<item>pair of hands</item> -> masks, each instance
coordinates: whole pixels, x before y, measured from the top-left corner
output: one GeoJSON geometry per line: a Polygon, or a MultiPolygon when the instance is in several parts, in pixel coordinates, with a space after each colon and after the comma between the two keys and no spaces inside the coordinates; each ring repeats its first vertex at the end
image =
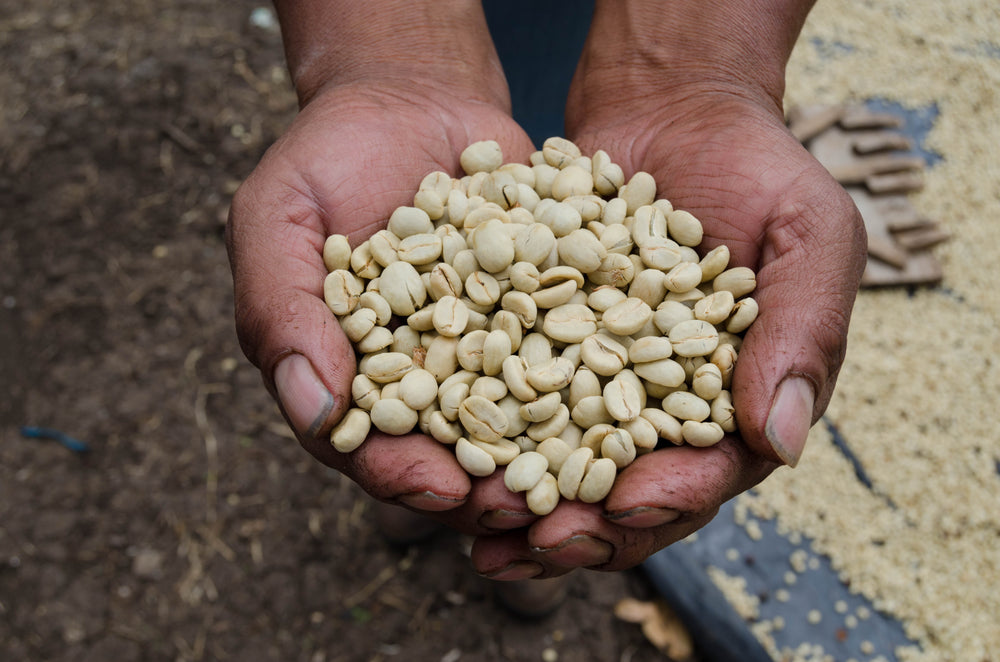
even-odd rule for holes
{"type": "MultiPolygon", "coordinates": [[[[610,571],[630,567],[708,523],[722,503],[759,483],[781,463],[795,465],[810,427],[827,406],[844,351],[848,321],[864,260],[864,229],[849,197],[787,131],[775,97],[738,84],[695,83],[660,97],[652,85],[643,96],[624,103],[622,87],[599,72],[589,76],[586,55],[574,80],[567,112],[568,136],[587,154],[604,148],[628,175],[642,169],[652,174],[659,185],[658,195],[695,214],[705,224],[704,248],[727,243],[734,263],[757,270],[760,316],[746,336],[732,387],[742,436],[729,436],[713,448],[673,448],[643,455],[625,470],[603,504],[564,502],[542,519],[529,512],[523,496],[506,491],[500,471],[486,479],[470,478],[458,464],[451,449],[419,434],[393,438],[376,432],[353,454],[338,454],[328,442],[328,432],[350,406],[355,360],[351,346],[323,301],[323,242],[330,233],[348,234],[354,246],[382,227],[394,207],[411,203],[416,183],[431,170],[459,173],[458,155],[471,142],[492,138],[500,143],[507,161],[525,162],[535,147],[510,115],[507,95],[462,84],[445,87],[437,77],[360,76],[352,80],[333,80],[302,95],[304,107],[288,131],[268,152],[233,200],[228,237],[235,286],[237,327],[243,349],[262,374],[304,447],[322,462],[344,473],[377,499],[404,505],[475,537],[471,560],[479,573],[497,579],[555,576],[583,566],[610,571]]],[[[490,61],[482,86],[495,79],[497,64],[490,61]]]]}

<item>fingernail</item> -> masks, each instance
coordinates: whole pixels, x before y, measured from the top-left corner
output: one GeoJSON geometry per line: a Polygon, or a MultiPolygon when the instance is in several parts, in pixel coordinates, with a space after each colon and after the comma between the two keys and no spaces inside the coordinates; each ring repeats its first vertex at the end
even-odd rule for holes
{"type": "Polygon", "coordinates": [[[485,577],[497,581],[516,581],[534,578],[543,572],[543,568],[541,564],[531,561],[515,561],[497,571],[488,573],[480,573],[485,577]]]}
{"type": "Polygon", "coordinates": [[[485,528],[499,530],[507,530],[524,527],[532,523],[538,519],[538,516],[532,513],[527,513],[502,509],[487,511],[479,518],[478,524],[485,528]]]}
{"type": "Polygon", "coordinates": [[[319,378],[308,359],[300,354],[290,354],[279,362],[274,371],[274,380],[279,399],[294,429],[304,437],[315,438],[326,422],[334,406],[334,398],[319,378]]]}
{"type": "Polygon", "coordinates": [[[553,548],[534,548],[536,552],[544,553],[548,561],[558,565],[570,567],[586,567],[603,565],[610,561],[614,553],[614,546],[609,542],[587,535],[576,535],[564,541],[553,548]]]}
{"type": "Polygon", "coordinates": [[[765,425],[765,435],[773,450],[785,464],[791,467],[796,466],[802,454],[812,422],[812,417],[815,397],[811,386],[805,378],[791,376],[786,378],[780,383],[765,425]]]}
{"type": "Polygon", "coordinates": [[[465,499],[452,499],[444,497],[429,491],[424,491],[405,494],[399,496],[395,499],[401,504],[416,510],[436,512],[453,508],[460,504],[465,499]]]}
{"type": "Polygon", "coordinates": [[[667,524],[674,521],[680,517],[681,513],[675,510],[655,507],[640,507],[618,512],[609,512],[605,514],[605,518],[618,524],[638,528],[648,528],[667,524]]]}

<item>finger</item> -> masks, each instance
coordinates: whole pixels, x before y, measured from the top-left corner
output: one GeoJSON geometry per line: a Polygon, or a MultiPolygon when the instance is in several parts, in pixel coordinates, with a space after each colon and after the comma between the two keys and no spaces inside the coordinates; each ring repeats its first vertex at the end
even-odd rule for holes
{"type": "Polygon", "coordinates": [[[570,572],[573,568],[559,567],[545,563],[532,551],[528,542],[528,529],[519,529],[502,534],[486,537],[479,537],[474,540],[470,555],[470,559],[476,571],[482,576],[497,581],[513,581],[561,576],[570,572]]]}
{"type": "Polygon", "coordinates": [[[323,298],[323,283],[326,273],[321,252],[326,235],[319,214],[306,198],[295,194],[295,188],[258,171],[241,187],[234,198],[227,230],[227,242],[233,274],[237,333],[246,356],[261,370],[265,384],[278,401],[289,423],[301,439],[312,439],[326,432],[347,408],[355,362],[350,344],[323,298]]]}
{"type": "Polygon", "coordinates": [[[755,296],[761,313],[746,334],[733,379],[733,393],[739,428],[748,445],[763,456],[793,466],[799,461],[809,429],[827,407],[845,353],[848,323],[865,261],[865,235],[861,217],[843,189],[818,167],[782,198],[784,206],[776,210],[764,233],[755,296]]]}

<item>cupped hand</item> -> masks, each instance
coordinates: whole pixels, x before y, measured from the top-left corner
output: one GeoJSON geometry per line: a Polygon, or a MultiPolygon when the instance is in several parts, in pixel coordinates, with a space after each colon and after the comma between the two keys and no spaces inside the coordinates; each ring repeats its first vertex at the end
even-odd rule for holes
{"type": "Polygon", "coordinates": [[[287,132],[268,152],[234,197],[227,236],[234,279],[237,330],[245,354],[261,371],[266,384],[304,447],[320,461],[341,471],[377,499],[404,504],[421,511],[449,511],[442,517],[456,528],[476,533],[485,530],[478,522],[484,512],[524,509],[522,504],[494,481],[476,481],[478,489],[458,464],[451,449],[417,433],[398,438],[375,433],[355,452],[341,455],[331,446],[328,433],[350,406],[356,358],[347,338],[322,297],[326,268],[321,255],[328,234],[347,234],[354,247],[380,228],[398,205],[411,205],[416,187],[425,175],[437,170],[458,176],[460,152],[473,141],[497,139],[508,159],[525,161],[533,146],[505,109],[489,100],[413,79],[374,83],[350,83],[328,88],[312,96],[287,132]]]}
{"type": "Polygon", "coordinates": [[[845,351],[848,323],[865,258],[865,235],[861,220],[848,195],[786,130],[778,106],[729,92],[716,91],[692,96],[670,106],[630,107],[627,112],[580,115],[569,112],[569,135],[586,154],[602,148],[629,174],[642,170],[655,176],[659,196],[696,215],[704,225],[703,251],[724,243],[731,249],[731,265],[752,267],[757,274],[758,319],[746,334],[733,379],[733,394],[740,432],[709,448],[676,447],[641,456],[621,473],[613,490],[601,506],[567,502],[529,528],[476,542],[472,561],[484,573],[558,575],[578,566],[612,570],[634,566],[655,552],[706,525],[724,502],[757,484],[782,464],[795,466],[805,444],[807,431],[827,407],[845,351]]]}

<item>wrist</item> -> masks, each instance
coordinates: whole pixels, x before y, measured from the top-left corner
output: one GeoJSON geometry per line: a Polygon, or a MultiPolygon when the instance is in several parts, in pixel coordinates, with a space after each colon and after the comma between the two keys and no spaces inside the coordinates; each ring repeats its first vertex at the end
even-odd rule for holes
{"type": "Polygon", "coordinates": [[[598,121],[612,121],[623,113],[632,116],[695,100],[729,95],[751,101],[780,114],[786,64],[813,0],[737,0],[721,3],[687,0],[664,2],[653,0],[597,0],[592,25],[573,81],[567,113],[569,126],[598,121]]]}
{"type": "Polygon", "coordinates": [[[275,0],[289,69],[301,106],[306,105],[321,89],[332,86],[372,83],[445,89],[509,109],[509,97],[503,72],[491,40],[480,2],[467,0],[443,3],[435,0],[381,0],[377,3],[351,0],[275,0]]]}

